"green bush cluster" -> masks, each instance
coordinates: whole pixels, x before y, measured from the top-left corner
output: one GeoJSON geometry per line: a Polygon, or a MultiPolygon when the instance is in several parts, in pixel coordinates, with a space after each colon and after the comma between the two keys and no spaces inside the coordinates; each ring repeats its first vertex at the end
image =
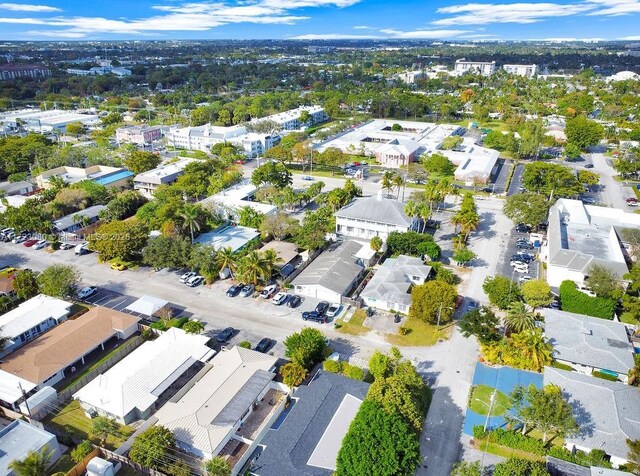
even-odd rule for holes
{"type": "Polygon", "coordinates": [[[552,447],[548,450],[547,455],[553,457],[576,464],[587,467],[594,466],[609,468],[612,468],[611,462],[606,459],[606,454],[603,450],[595,449],[588,453],[578,450],[573,453],[561,447],[552,447]]]}
{"type": "Polygon", "coordinates": [[[611,381],[618,381],[617,377],[606,373],[594,370],[593,372],[592,370],[592,376],[606,380],[611,381]]]}
{"type": "Polygon", "coordinates": [[[151,328],[159,330],[167,330],[172,327],[181,328],[185,323],[189,321],[189,317],[181,317],[179,318],[175,318],[165,321],[166,320],[161,320],[157,322],[150,324],[151,328]]]}
{"type": "Polygon", "coordinates": [[[571,312],[611,320],[613,317],[616,304],[615,300],[598,297],[592,297],[578,290],[577,285],[572,281],[567,280],[562,282],[559,288],[560,298],[563,311],[571,312]]]}
{"type": "Polygon", "coordinates": [[[570,371],[574,371],[575,369],[569,365],[555,361],[554,360],[551,364],[551,367],[557,368],[563,370],[570,371]]]}
{"type": "Polygon", "coordinates": [[[360,367],[352,365],[346,362],[342,362],[333,360],[326,360],[323,364],[324,370],[331,373],[339,373],[349,378],[360,381],[364,380],[365,374],[364,370],[360,367]]]}
{"type": "Polygon", "coordinates": [[[545,455],[546,451],[544,443],[540,440],[524,435],[520,432],[507,430],[500,428],[485,432],[482,426],[478,425],[473,427],[473,436],[477,439],[486,439],[491,442],[501,445],[539,455],[545,455]]]}

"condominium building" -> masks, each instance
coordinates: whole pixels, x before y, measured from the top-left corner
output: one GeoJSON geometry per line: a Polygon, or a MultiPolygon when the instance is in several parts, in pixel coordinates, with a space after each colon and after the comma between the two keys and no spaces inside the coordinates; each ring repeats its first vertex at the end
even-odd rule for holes
{"type": "Polygon", "coordinates": [[[17,131],[23,128],[30,132],[41,133],[62,133],[66,132],[66,125],[73,123],[79,123],[89,127],[100,122],[97,114],[77,111],[57,110],[42,111],[38,109],[23,109],[0,113],[0,123],[7,132],[17,131]]]}
{"type": "Polygon", "coordinates": [[[9,64],[0,67],[0,80],[11,80],[23,77],[29,77],[34,78],[47,77],[51,76],[51,71],[47,66],[35,64],[9,64]]]}
{"type": "Polygon", "coordinates": [[[531,78],[536,76],[538,67],[534,64],[527,65],[511,64],[504,64],[503,67],[504,71],[510,74],[531,78]]]}
{"type": "Polygon", "coordinates": [[[467,73],[472,73],[479,74],[485,76],[489,76],[493,75],[496,71],[496,65],[495,61],[488,62],[476,61],[468,61],[463,58],[455,61],[454,72],[459,75],[467,73]]]}
{"type": "Polygon", "coordinates": [[[160,139],[162,136],[162,126],[152,126],[142,125],[140,126],[128,126],[122,127],[116,130],[116,139],[118,143],[123,143],[123,142],[135,144],[139,146],[144,146],[150,144],[155,141],[160,139]]]}
{"type": "Polygon", "coordinates": [[[185,158],[180,158],[176,161],[139,174],[134,177],[134,189],[139,191],[143,195],[150,198],[158,186],[163,185],[167,185],[175,182],[184,172],[184,168],[190,163],[194,162],[197,159],[185,158]]]}
{"type": "Polygon", "coordinates": [[[323,107],[315,105],[313,106],[302,106],[291,110],[252,120],[251,123],[256,123],[267,120],[272,121],[278,124],[282,131],[292,131],[297,130],[305,126],[311,126],[325,121],[329,118],[323,107]],[[308,116],[308,120],[304,121],[300,120],[305,112],[308,116]]]}

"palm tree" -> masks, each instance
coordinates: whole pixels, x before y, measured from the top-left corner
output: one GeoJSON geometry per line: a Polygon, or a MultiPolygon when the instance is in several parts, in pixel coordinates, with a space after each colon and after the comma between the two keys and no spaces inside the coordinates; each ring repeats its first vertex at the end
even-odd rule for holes
{"type": "Polygon", "coordinates": [[[460,222],[461,232],[464,236],[464,240],[466,241],[470,233],[476,229],[479,223],[479,218],[476,212],[467,212],[460,215],[460,222]]]}
{"type": "Polygon", "coordinates": [[[404,180],[402,176],[398,174],[396,174],[392,179],[392,183],[397,189],[397,193],[396,198],[399,199],[400,193],[401,190],[404,185],[404,180]]]}
{"type": "Polygon", "coordinates": [[[230,476],[231,472],[231,468],[229,464],[225,458],[217,456],[207,461],[204,465],[207,476],[230,476]]]}
{"type": "Polygon", "coordinates": [[[529,367],[538,372],[551,363],[553,347],[545,338],[540,329],[529,329],[513,336],[512,344],[520,349],[522,355],[529,367]]]}
{"type": "Polygon", "coordinates": [[[117,422],[113,419],[101,416],[97,416],[92,421],[92,426],[90,432],[91,436],[100,440],[100,445],[103,446],[109,436],[118,436],[120,433],[120,428],[117,422]]]}
{"type": "Polygon", "coordinates": [[[390,193],[394,185],[393,184],[393,176],[394,176],[393,172],[387,170],[383,174],[381,180],[382,190],[387,190],[389,194],[390,193]]]}
{"type": "Polygon", "coordinates": [[[186,203],[179,215],[183,222],[183,228],[189,228],[190,233],[192,244],[194,240],[194,229],[199,231],[201,227],[200,216],[200,210],[198,206],[186,203]]]}
{"type": "Polygon", "coordinates": [[[219,272],[221,272],[225,269],[228,269],[232,278],[237,266],[237,257],[230,247],[226,247],[219,250],[216,255],[214,260],[219,272]]]}
{"type": "Polygon", "coordinates": [[[47,472],[47,468],[54,453],[54,451],[45,446],[41,451],[37,452],[33,451],[29,451],[25,459],[12,461],[8,466],[12,470],[20,476],[46,476],[47,472]]]}
{"type": "Polygon", "coordinates": [[[52,176],[47,179],[48,184],[50,185],[51,189],[57,192],[68,185],[68,183],[63,177],[59,176],[52,176]]]}
{"type": "Polygon", "coordinates": [[[238,274],[241,275],[243,281],[256,285],[259,281],[267,279],[269,276],[269,265],[260,253],[255,249],[244,256],[238,265],[238,274]]]}
{"type": "Polygon", "coordinates": [[[275,268],[278,263],[283,262],[279,255],[277,251],[273,249],[268,249],[262,254],[262,258],[267,268],[267,277],[271,277],[275,268]]]}
{"type": "Polygon", "coordinates": [[[525,304],[519,300],[510,304],[504,319],[505,324],[507,329],[512,332],[519,333],[524,331],[533,329],[535,326],[535,318],[533,313],[529,312],[525,304]]]}
{"type": "Polygon", "coordinates": [[[432,213],[431,207],[428,205],[423,203],[419,206],[417,210],[418,214],[422,221],[422,227],[421,232],[424,233],[426,226],[428,222],[431,217],[432,213]]]}

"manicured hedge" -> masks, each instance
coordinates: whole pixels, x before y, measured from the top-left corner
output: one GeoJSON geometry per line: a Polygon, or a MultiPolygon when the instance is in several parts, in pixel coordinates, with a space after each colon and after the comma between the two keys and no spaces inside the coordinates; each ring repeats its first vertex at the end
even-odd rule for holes
{"type": "Polygon", "coordinates": [[[324,361],[323,365],[323,369],[328,372],[333,373],[339,373],[345,376],[353,379],[362,381],[364,379],[365,375],[364,369],[357,366],[352,365],[347,362],[342,362],[328,359],[324,361]]]}
{"type": "Polygon", "coordinates": [[[564,311],[612,320],[616,304],[615,300],[598,297],[592,297],[578,290],[576,283],[567,280],[562,282],[559,288],[560,297],[562,310],[564,311]]]}
{"type": "Polygon", "coordinates": [[[570,371],[574,371],[575,369],[569,365],[555,361],[554,360],[551,364],[551,367],[557,368],[563,370],[570,371]]]}
{"type": "Polygon", "coordinates": [[[580,450],[576,450],[574,454],[564,448],[554,446],[549,449],[546,455],[553,457],[576,464],[587,467],[594,466],[609,468],[613,468],[611,464],[606,458],[606,455],[604,451],[596,449],[593,450],[588,454],[580,450]]]}
{"type": "Polygon", "coordinates": [[[606,380],[613,381],[618,381],[618,377],[603,372],[597,371],[593,370],[595,371],[592,371],[592,376],[606,380]]]}
{"type": "Polygon", "coordinates": [[[524,435],[518,431],[513,431],[497,428],[487,432],[484,431],[483,427],[478,425],[473,427],[474,438],[479,439],[486,439],[491,442],[501,445],[539,455],[543,455],[546,453],[545,444],[540,440],[524,435]]]}

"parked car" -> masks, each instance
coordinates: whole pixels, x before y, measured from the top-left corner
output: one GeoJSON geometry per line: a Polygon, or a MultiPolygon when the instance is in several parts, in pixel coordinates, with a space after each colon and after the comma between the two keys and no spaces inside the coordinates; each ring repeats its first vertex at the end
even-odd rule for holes
{"type": "Polygon", "coordinates": [[[523,276],[521,276],[518,280],[518,282],[521,284],[530,281],[532,279],[531,276],[527,275],[523,276]]]}
{"type": "Polygon", "coordinates": [[[286,303],[287,306],[291,308],[295,308],[301,304],[302,300],[299,296],[295,295],[291,295],[289,299],[286,303]]]}
{"type": "Polygon", "coordinates": [[[311,176],[307,175],[301,177],[302,179],[303,180],[308,181],[312,181],[315,179],[311,176]]]}
{"type": "Polygon", "coordinates": [[[180,276],[179,281],[181,283],[185,283],[191,278],[197,275],[197,273],[192,271],[190,271],[185,273],[180,276]]]}
{"type": "Polygon", "coordinates": [[[310,320],[322,323],[326,323],[326,317],[322,314],[321,314],[316,311],[307,311],[302,313],[302,318],[305,322],[306,321],[310,320]]]}
{"type": "Polygon", "coordinates": [[[511,268],[512,267],[519,266],[528,266],[528,264],[526,262],[518,260],[512,260],[510,263],[511,268]]]}
{"type": "Polygon", "coordinates": [[[255,290],[255,286],[252,284],[248,284],[244,286],[240,292],[240,296],[243,297],[248,297],[252,296],[255,290]]]}
{"type": "Polygon", "coordinates": [[[185,284],[190,287],[195,287],[201,284],[204,280],[205,279],[201,276],[197,275],[195,276],[190,278],[185,284]]]}
{"type": "Polygon", "coordinates": [[[254,351],[255,350],[262,353],[266,353],[272,343],[271,339],[267,338],[262,338],[259,342],[255,347],[254,351]]]}
{"type": "Polygon", "coordinates": [[[43,239],[44,240],[38,240],[33,246],[33,248],[38,250],[44,248],[48,243],[48,241],[43,239]]]}
{"type": "Polygon", "coordinates": [[[514,266],[514,271],[521,274],[525,274],[529,273],[529,269],[528,265],[523,265],[525,266],[514,266]]]}
{"type": "Polygon", "coordinates": [[[279,306],[285,303],[288,298],[288,294],[285,292],[281,291],[276,294],[272,299],[272,304],[279,306]]]}
{"type": "Polygon", "coordinates": [[[216,337],[216,341],[220,343],[224,343],[229,341],[229,340],[233,335],[235,331],[236,330],[232,327],[227,327],[218,333],[216,337]]]}
{"type": "Polygon", "coordinates": [[[527,261],[531,261],[535,260],[535,255],[533,255],[533,254],[521,251],[518,251],[515,256],[519,257],[522,260],[526,262],[527,261]]]}
{"type": "Polygon", "coordinates": [[[594,164],[593,163],[589,163],[583,166],[587,169],[594,168],[594,164]]]}
{"type": "Polygon", "coordinates": [[[98,289],[94,286],[89,286],[81,289],[77,294],[79,299],[85,299],[96,293],[98,289]]]}
{"type": "Polygon", "coordinates": [[[595,204],[596,202],[596,200],[594,198],[586,196],[582,196],[584,197],[580,197],[580,199],[583,203],[588,204],[595,204]]]}
{"type": "Polygon", "coordinates": [[[63,250],[68,250],[73,248],[77,245],[75,245],[71,243],[61,243],[60,245],[60,249],[63,250]]]}
{"type": "Polygon", "coordinates": [[[630,197],[625,200],[628,203],[638,203],[638,199],[634,197],[630,197]]]}
{"type": "Polygon", "coordinates": [[[268,299],[272,297],[278,290],[278,286],[274,284],[268,286],[264,288],[260,294],[260,297],[264,299],[268,299]]]}
{"type": "Polygon", "coordinates": [[[28,237],[25,235],[17,235],[12,239],[12,243],[17,244],[22,243],[28,240],[28,237]]]}
{"type": "Polygon", "coordinates": [[[81,255],[89,251],[88,248],[88,242],[84,242],[75,246],[75,254],[77,255],[81,255]]]}
{"type": "Polygon", "coordinates": [[[341,310],[342,306],[339,304],[335,303],[330,305],[326,312],[326,316],[331,318],[337,316],[341,310]]]}
{"type": "Polygon", "coordinates": [[[527,242],[519,242],[517,243],[516,244],[516,248],[521,249],[526,249],[528,250],[533,249],[533,245],[527,242]]]}
{"type": "Polygon", "coordinates": [[[467,303],[467,310],[471,311],[476,309],[478,306],[478,302],[472,299],[469,299],[467,303]]]}
{"type": "Polygon", "coordinates": [[[528,233],[531,231],[531,227],[530,226],[523,223],[520,223],[516,225],[516,232],[521,233],[528,233]]]}
{"type": "Polygon", "coordinates": [[[33,239],[29,239],[25,241],[24,240],[23,246],[27,247],[31,247],[35,245],[38,241],[39,240],[33,239]]]}
{"type": "Polygon", "coordinates": [[[315,311],[322,315],[324,315],[326,312],[330,305],[329,303],[325,301],[322,301],[318,303],[315,308],[315,311]]]}
{"type": "Polygon", "coordinates": [[[230,286],[226,292],[227,297],[236,297],[241,291],[243,287],[243,284],[232,284],[234,285],[230,286]]]}
{"type": "Polygon", "coordinates": [[[558,300],[555,300],[550,303],[549,307],[553,309],[558,309],[560,308],[560,304],[558,300]]]}

